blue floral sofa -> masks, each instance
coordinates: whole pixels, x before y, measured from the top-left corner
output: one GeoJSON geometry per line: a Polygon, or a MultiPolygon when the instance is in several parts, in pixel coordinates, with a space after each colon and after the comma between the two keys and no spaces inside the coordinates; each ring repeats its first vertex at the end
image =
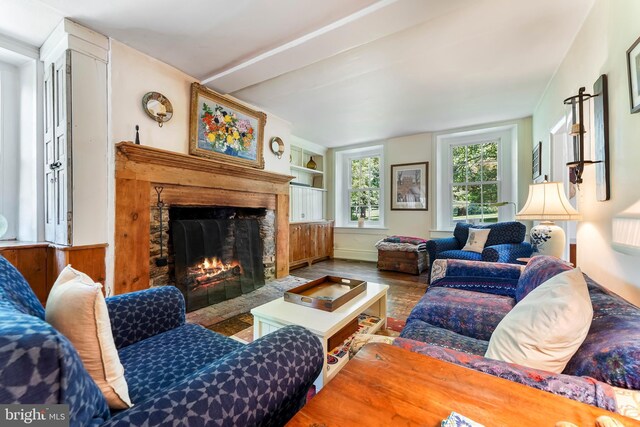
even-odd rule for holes
{"type": "Polygon", "coordinates": [[[305,329],[293,326],[284,328],[246,345],[210,331],[198,325],[185,323],[185,304],[181,293],[174,287],[158,288],[107,298],[113,333],[134,407],[111,413],[99,388],[88,374],[71,343],[44,320],[44,309],[22,276],[7,260],[0,256],[0,403],[49,404],[69,404],[71,426],[242,425],[281,425],[290,419],[305,402],[307,392],[322,368],[323,353],[320,341],[305,329]]]}
{"type": "Polygon", "coordinates": [[[517,263],[517,258],[530,257],[533,251],[531,244],[524,241],[526,232],[526,225],[516,221],[512,221],[485,225],[475,225],[467,223],[457,223],[453,233],[453,237],[429,240],[427,244],[427,249],[431,263],[437,259],[458,259],[490,262],[517,263]],[[469,228],[486,229],[491,230],[482,253],[462,250],[468,239],[469,228]]]}
{"type": "Polygon", "coordinates": [[[640,389],[640,309],[585,276],[594,311],[593,320],[587,337],[561,374],[557,374],[490,359],[484,357],[492,332],[508,311],[531,291],[550,278],[571,268],[559,259],[545,256],[536,256],[524,267],[510,264],[455,260],[438,260],[433,265],[430,287],[411,313],[403,330],[394,345],[557,394],[612,411],[616,410],[613,386],[636,390],[640,389]]]}

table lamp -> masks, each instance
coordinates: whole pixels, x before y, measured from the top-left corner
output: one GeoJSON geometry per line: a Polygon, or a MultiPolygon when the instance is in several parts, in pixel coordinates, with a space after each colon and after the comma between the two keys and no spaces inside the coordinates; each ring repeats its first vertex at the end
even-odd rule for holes
{"type": "Polygon", "coordinates": [[[631,255],[640,255],[640,200],[627,209],[613,217],[612,245],[615,250],[631,255]]]}
{"type": "Polygon", "coordinates": [[[555,224],[552,220],[581,220],[582,216],[570,203],[564,192],[563,182],[545,182],[538,184],[530,184],[528,198],[522,210],[516,214],[516,219],[525,220],[541,220],[542,222],[531,229],[530,234],[531,243],[539,254],[555,256],[561,259],[565,248],[566,238],[564,230],[555,224]]]}

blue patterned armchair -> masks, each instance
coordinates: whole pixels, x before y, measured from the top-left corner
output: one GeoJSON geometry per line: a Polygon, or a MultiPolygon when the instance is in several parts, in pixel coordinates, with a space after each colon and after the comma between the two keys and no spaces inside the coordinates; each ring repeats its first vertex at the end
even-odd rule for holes
{"type": "Polygon", "coordinates": [[[7,260],[0,256],[0,403],[49,404],[69,404],[71,426],[242,425],[281,425],[287,422],[305,402],[307,391],[322,369],[323,353],[320,341],[306,329],[294,326],[283,328],[247,345],[212,332],[198,325],[185,323],[185,300],[175,287],[163,287],[107,298],[113,333],[134,406],[128,410],[110,412],[103,395],[84,367],[71,343],[44,320],[44,309],[22,276],[7,260]]]}
{"type": "Polygon", "coordinates": [[[457,223],[453,233],[453,237],[448,238],[434,239],[427,242],[427,247],[431,263],[437,259],[455,259],[490,262],[517,263],[517,258],[530,257],[533,251],[531,244],[524,241],[526,230],[525,225],[519,222],[513,221],[484,225],[475,225],[467,223],[457,223]],[[467,251],[462,250],[468,239],[469,228],[491,229],[488,238],[482,253],[467,251]]]}

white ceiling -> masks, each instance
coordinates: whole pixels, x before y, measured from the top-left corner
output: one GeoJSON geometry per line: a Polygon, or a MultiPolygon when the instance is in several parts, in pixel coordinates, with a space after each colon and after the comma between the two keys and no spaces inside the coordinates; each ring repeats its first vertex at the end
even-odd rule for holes
{"type": "Polygon", "coordinates": [[[338,0],[309,1],[291,0],[184,0],[1,0],[0,33],[39,47],[62,17],[67,17],[183,70],[218,91],[231,94],[292,122],[294,134],[329,147],[522,117],[530,115],[595,0],[338,0]]]}

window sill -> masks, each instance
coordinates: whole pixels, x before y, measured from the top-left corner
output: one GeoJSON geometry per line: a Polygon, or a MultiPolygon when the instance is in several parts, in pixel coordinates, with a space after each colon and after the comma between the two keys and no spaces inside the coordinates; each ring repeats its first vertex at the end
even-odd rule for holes
{"type": "Polygon", "coordinates": [[[375,226],[366,227],[348,226],[342,226],[338,227],[335,227],[335,232],[339,234],[368,234],[387,235],[383,231],[389,230],[389,228],[382,226],[375,227],[375,226]]]}

